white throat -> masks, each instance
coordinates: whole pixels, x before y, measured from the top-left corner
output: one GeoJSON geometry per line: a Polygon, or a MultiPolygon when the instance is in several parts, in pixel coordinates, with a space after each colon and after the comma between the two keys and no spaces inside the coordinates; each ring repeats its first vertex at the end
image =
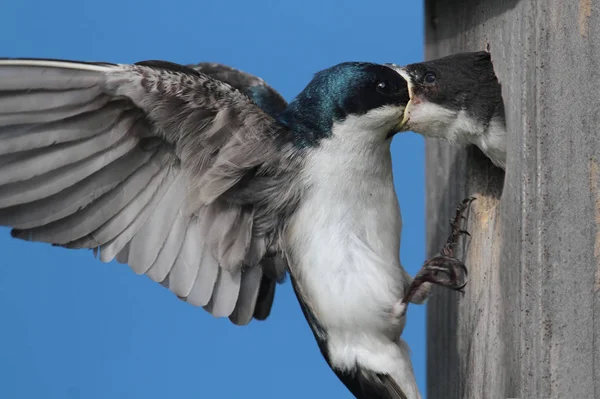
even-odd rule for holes
{"type": "Polygon", "coordinates": [[[456,111],[448,109],[434,103],[425,101],[415,105],[410,103],[407,109],[407,127],[416,132],[428,137],[444,139],[451,143],[460,145],[475,144],[490,158],[495,165],[504,169],[506,162],[506,130],[503,122],[498,119],[493,119],[490,124],[486,126],[467,114],[464,110],[456,111]]]}

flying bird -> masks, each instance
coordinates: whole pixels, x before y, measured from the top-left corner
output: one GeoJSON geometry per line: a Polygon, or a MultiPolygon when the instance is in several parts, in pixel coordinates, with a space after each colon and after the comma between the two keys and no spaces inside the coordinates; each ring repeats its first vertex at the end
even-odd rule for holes
{"type": "Polygon", "coordinates": [[[411,64],[399,69],[408,83],[410,99],[406,107],[402,130],[410,130],[428,137],[445,139],[450,142],[463,145],[474,144],[498,167],[505,169],[506,163],[506,137],[505,114],[500,84],[494,72],[490,54],[485,51],[460,53],[429,61],[411,64]]]}
{"type": "Polygon", "coordinates": [[[31,59],[0,59],[0,225],[10,226],[12,237],[70,248],[92,248],[103,263],[116,259],[168,288],[179,298],[238,325],[268,318],[277,285],[288,273],[296,294],[321,351],[333,371],[357,398],[420,398],[406,344],[401,339],[408,302],[422,303],[434,282],[460,291],[462,264],[447,251],[427,262],[413,281],[399,261],[401,216],[392,180],[390,142],[400,129],[410,90],[398,67],[364,62],[346,62],[317,73],[304,90],[289,104],[260,78],[220,64],[181,65],[163,61],[120,64],[31,59]]]}

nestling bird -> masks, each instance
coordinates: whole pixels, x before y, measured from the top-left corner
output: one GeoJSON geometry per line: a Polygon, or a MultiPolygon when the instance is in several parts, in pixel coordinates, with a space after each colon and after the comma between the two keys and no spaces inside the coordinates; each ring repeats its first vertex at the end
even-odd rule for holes
{"type": "Polygon", "coordinates": [[[497,79],[489,53],[481,51],[455,54],[450,56],[425,62],[412,64],[400,68],[400,72],[408,82],[410,100],[406,108],[402,130],[411,130],[427,137],[440,138],[459,144],[475,144],[497,166],[505,170],[506,160],[506,137],[505,116],[500,84],[497,79]]]}
{"type": "Polygon", "coordinates": [[[414,283],[399,261],[401,216],[392,181],[390,141],[401,125],[409,95],[407,83],[395,67],[370,63],[346,62],[317,73],[305,89],[289,104],[261,79],[219,64],[202,64],[191,67],[160,61],[145,61],[133,65],[28,59],[0,60],[0,224],[12,227],[13,237],[71,248],[92,248],[105,263],[114,259],[162,284],[183,300],[239,325],[268,318],[277,284],[287,272],[319,346],[329,365],[357,398],[420,398],[406,345],[401,339],[407,302],[421,302],[427,295],[427,281],[461,289],[456,273],[464,265],[449,257],[439,257],[426,264],[414,283]]]}

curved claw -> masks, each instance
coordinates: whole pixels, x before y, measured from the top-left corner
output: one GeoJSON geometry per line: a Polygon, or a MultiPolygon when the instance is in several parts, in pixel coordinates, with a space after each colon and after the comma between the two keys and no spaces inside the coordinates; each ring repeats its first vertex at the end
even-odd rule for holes
{"type": "Polygon", "coordinates": [[[410,302],[423,283],[430,283],[443,286],[455,291],[464,292],[463,290],[466,286],[468,282],[468,271],[466,267],[460,260],[448,256],[440,255],[428,260],[414,278],[403,300],[404,304],[410,302]]]}
{"type": "Polygon", "coordinates": [[[463,214],[469,206],[476,198],[475,197],[471,197],[465,199],[457,206],[456,211],[454,218],[450,220],[450,225],[451,233],[446,241],[444,246],[441,251],[442,255],[453,256],[455,246],[457,245],[459,237],[463,235],[471,236],[469,232],[465,230],[460,228],[461,221],[466,218],[463,214]]]}
{"type": "Polygon", "coordinates": [[[466,267],[462,262],[455,258],[444,256],[437,256],[428,261],[419,272],[415,278],[422,281],[444,286],[453,290],[460,290],[466,286],[468,272],[466,267]],[[441,277],[440,274],[445,275],[446,278],[441,277]]]}
{"type": "Polygon", "coordinates": [[[468,271],[464,263],[454,257],[454,248],[457,244],[460,236],[465,235],[470,236],[469,232],[460,228],[460,222],[467,219],[463,214],[469,206],[476,198],[474,197],[465,198],[457,207],[455,217],[450,220],[451,233],[441,251],[441,255],[432,258],[425,263],[413,280],[401,302],[403,304],[408,304],[414,298],[421,296],[423,292],[417,294],[421,286],[425,283],[440,285],[459,292],[464,293],[464,289],[468,283],[468,271]]]}

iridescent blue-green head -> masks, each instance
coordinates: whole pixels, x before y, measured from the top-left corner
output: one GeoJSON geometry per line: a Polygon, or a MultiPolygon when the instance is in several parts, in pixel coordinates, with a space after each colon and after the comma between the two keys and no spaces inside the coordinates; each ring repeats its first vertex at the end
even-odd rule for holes
{"type": "Polygon", "coordinates": [[[344,122],[362,124],[366,130],[372,128],[375,133],[385,132],[380,140],[389,140],[398,130],[403,117],[404,109],[409,100],[407,83],[395,66],[361,62],[345,62],[317,73],[307,86],[289,105],[279,118],[280,122],[290,128],[296,144],[303,147],[316,145],[320,140],[331,136],[335,125],[344,122]]]}

